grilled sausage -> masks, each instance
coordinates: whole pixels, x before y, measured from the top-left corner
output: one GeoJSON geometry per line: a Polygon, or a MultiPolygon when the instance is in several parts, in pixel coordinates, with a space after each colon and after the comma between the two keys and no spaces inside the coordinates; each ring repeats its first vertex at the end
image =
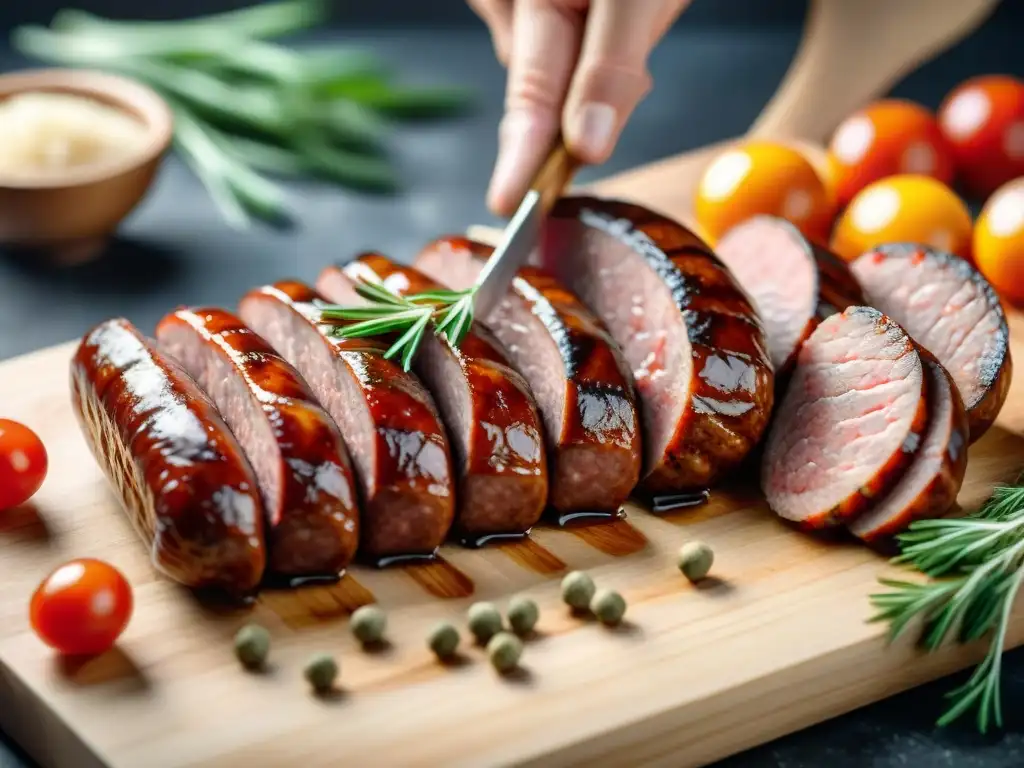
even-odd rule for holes
{"type": "Polygon", "coordinates": [[[825,528],[852,520],[895,485],[917,452],[928,421],[928,384],[917,347],[902,328],[874,308],[852,307],[823,321],[802,346],[793,375],[766,441],[762,467],[762,489],[771,508],[780,516],[809,529],[825,528]]]}
{"type": "Polygon", "coordinates": [[[850,267],[863,288],[869,302],[901,324],[917,342],[930,351],[951,374],[967,408],[972,442],[978,439],[993,423],[1007,397],[1012,376],[1012,365],[1007,322],[997,294],[981,274],[963,259],[955,255],[916,244],[892,244],[878,247],[856,259],[850,267]]]}
{"type": "Polygon", "coordinates": [[[324,301],[313,289],[299,282],[286,281],[254,290],[244,297],[240,306],[240,318],[294,365],[340,428],[353,463],[362,498],[360,553],[372,558],[433,553],[444,540],[454,517],[454,486],[448,442],[432,399],[417,379],[383,356],[387,346],[373,339],[344,340],[330,335],[331,326],[322,324],[316,301],[324,301]]]}
{"type": "Polygon", "coordinates": [[[356,493],[348,456],[339,431],[296,370],[238,318],[220,308],[183,309],[166,316],[157,327],[157,338],[163,350],[178,360],[215,403],[252,463],[258,479],[266,514],[269,569],[281,575],[299,576],[338,573],[353,559],[358,541],[356,493]]]}
{"type": "MultiPolygon", "coordinates": [[[[535,394],[546,430],[551,470],[549,505],[562,514],[585,511],[613,511],[619,507],[638,483],[642,460],[640,428],[631,374],[616,345],[594,315],[576,297],[549,274],[535,266],[521,268],[508,294],[486,320],[535,394]]],[[[460,237],[447,237],[430,244],[418,255],[414,266],[438,281],[458,290],[474,284],[492,247],[460,237]]]]}
{"type": "Polygon", "coordinates": [[[700,239],[677,223],[640,206],[585,197],[563,198],[554,208],[546,226],[541,249],[541,263],[597,314],[618,344],[633,371],[644,421],[646,465],[641,487],[654,494],[706,489],[744,459],[765,430],[773,402],[774,377],[761,324],[750,302],[726,268],[700,239]]]}
{"type": "Polygon", "coordinates": [[[83,337],[71,364],[72,402],[88,444],[118,495],[135,529],[150,546],[155,567],[173,579],[190,587],[211,587],[242,595],[258,586],[266,561],[263,533],[263,512],[254,474],[241,449],[210,400],[180,366],[156,349],[155,345],[124,319],[111,319],[93,328],[83,337]]]}
{"type": "MultiPolygon", "coordinates": [[[[481,323],[475,323],[456,350],[437,334],[426,333],[413,364],[416,372],[433,394],[447,426],[459,469],[460,478],[455,530],[459,536],[473,538],[502,533],[525,533],[541,518],[547,497],[548,477],[542,427],[533,397],[523,377],[511,368],[500,344],[481,323]]],[[[398,265],[380,254],[365,254],[344,267],[327,267],[318,279],[317,288],[328,299],[343,304],[362,303],[354,289],[359,280],[380,281],[392,292],[403,295],[438,289],[439,285],[414,269],[398,265]]]]}
{"type": "Polygon", "coordinates": [[[918,347],[929,383],[930,411],[922,445],[907,469],[891,491],[848,525],[851,532],[868,542],[885,539],[903,531],[915,520],[942,516],[952,507],[956,500],[966,472],[969,428],[966,411],[952,377],[931,354],[918,347]]]}
{"type": "Polygon", "coordinates": [[[849,307],[866,303],[860,288],[844,261],[823,248],[808,241],[795,226],[783,219],[770,216],[756,216],[738,225],[724,235],[716,245],[715,252],[730,270],[751,298],[765,329],[766,338],[777,380],[787,375],[794,364],[801,344],[822,320],[849,307]]]}

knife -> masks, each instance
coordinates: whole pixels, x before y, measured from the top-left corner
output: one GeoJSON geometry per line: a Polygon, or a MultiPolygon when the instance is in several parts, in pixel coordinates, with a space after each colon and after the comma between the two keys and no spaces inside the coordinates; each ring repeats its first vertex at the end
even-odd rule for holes
{"type": "Polygon", "coordinates": [[[502,237],[477,279],[474,292],[474,314],[484,320],[505,295],[516,272],[525,265],[538,243],[544,219],[570,182],[579,164],[569,153],[561,139],[559,139],[532,183],[522,202],[504,230],[502,237]]]}

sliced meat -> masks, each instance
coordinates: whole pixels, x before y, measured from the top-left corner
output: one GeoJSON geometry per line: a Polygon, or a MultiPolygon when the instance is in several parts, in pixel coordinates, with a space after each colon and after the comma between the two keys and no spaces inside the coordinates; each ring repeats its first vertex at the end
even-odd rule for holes
{"type": "MultiPolygon", "coordinates": [[[[532,395],[523,377],[510,367],[500,344],[481,323],[475,323],[457,350],[452,348],[444,338],[427,332],[414,362],[414,369],[433,394],[449,431],[460,478],[455,528],[459,536],[469,537],[526,532],[541,518],[547,497],[548,477],[541,422],[532,395]]],[[[317,288],[329,300],[348,305],[364,303],[355,291],[357,281],[381,281],[391,292],[401,295],[439,289],[439,285],[414,269],[399,265],[379,254],[365,254],[344,267],[329,267],[321,273],[317,288]]]]}
{"type": "Polygon", "coordinates": [[[762,469],[762,489],[771,508],[780,516],[812,530],[850,521],[869,507],[873,500],[891,490],[919,448],[928,419],[927,382],[916,346],[902,328],[874,308],[852,307],[823,321],[801,347],[793,375],[766,441],[762,469]]]}
{"type": "Polygon", "coordinates": [[[242,596],[257,587],[266,565],[262,508],[254,474],[239,445],[209,399],[181,367],[165,355],[125,319],[112,319],[99,324],[84,336],[71,363],[72,403],[87,443],[118,496],[135,529],[150,546],[155,568],[188,587],[212,587],[242,596]]]}
{"type": "Polygon", "coordinates": [[[356,490],[348,456],[340,432],[297,371],[237,317],[219,308],[182,309],[165,317],[157,327],[157,337],[162,349],[177,359],[213,400],[248,456],[257,475],[266,513],[270,571],[295,576],[339,573],[353,559],[358,541],[356,490]]]}
{"type": "Polygon", "coordinates": [[[794,365],[799,346],[822,320],[849,307],[866,303],[860,289],[845,263],[831,253],[807,240],[795,226],[783,219],[770,216],[756,216],[733,228],[718,241],[715,251],[749,295],[764,325],[768,347],[777,378],[785,376],[794,365]]]}
{"type": "Polygon", "coordinates": [[[1012,375],[1012,365],[1007,322],[998,297],[987,281],[968,263],[955,255],[916,244],[890,244],[870,251],[854,261],[851,268],[863,288],[869,302],[901,324],[917,342],[930,351],[950,373],[960,392],[968,412],[971,442],[977,440],[993,423],[1007,397],[1012,375]]]}
{"type": "Polygon", "coordinates": [[[931,354],[919,348],[928,383],[930,411],[922,445],[906,471],[889,493],[878,500],[871,509],[854,519],[848,526],[852,533],[868,542],[887,538],[904,530],[915,520],[942,516],[952,507],[960,490],[966,470],[969,427],[966,411],[951,376],[931,354]]]}
{"type": "Polygon", "coordinates": [[[750,302],[727,269],[698,237],[677,223],[640,206],[577,196],[563,199],[552,209],[540,251],[543,265],[595,312],[622,350],[636,381],[645,428],[645,470],[641,485],[644,491],[659,494],[705,489],[739,464],[761,437],[772,409],[774,378],[762,327],[750,302]]]}
{"type": "Polygon", "coordinates": [[[239,308],[242,321],[265,339],[300,372],[320,402],[340,428],[354,466],[362,500],[360,554],[372,558],[433,553],[444,540],[453,521],[455,497],[448,442],[432,399],[418,379],[382,356],[388,347],[373,339],[344,340],[330,335],[331,326],[323,324],[315,302],[324,300],[309,286],[298,282],[286,281],[254,290],[244,297],[239,308]]]}
{"type": "MultiPolygon", "coordinates": [[[[549,505],[560,513],[615,510],[625,501],[639,480],[642,461],[640,426],[630,372],[615,343],[594,315],[569,291],[546,272],[533,266],[519,271],[509,292],[486,320],[536,396],[545,427],[551,467],[549,505]]],[[[458,290],[472,286],[493,248],[462,237],[446,237],[428,245],[417,258],[415,266],[439,282],[458,290]]]]}

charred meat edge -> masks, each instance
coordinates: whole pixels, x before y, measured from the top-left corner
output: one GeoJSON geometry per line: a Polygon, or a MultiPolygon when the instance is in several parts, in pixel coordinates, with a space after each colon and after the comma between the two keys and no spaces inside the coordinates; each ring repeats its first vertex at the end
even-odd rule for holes
{"type": "MultiPolygon", "coordinates": [[[[519,271],[507,295],[486,320],[535,394],[544,422],[551,468],[549,506],[561,513],[614,511],[624,503],[638,482],[642,461],[640,425],[631,373],[617,346],[595,316],[574,295],[542,269],[528,266],[519,271]]],[[[463,289],[471,287],[493,249],[487,245],[458,236],[448,236],[429,244],[418,256],[414,266],[450,288],[463,289]]]]}
{"type": "Polygon", "coordinates": [[[419,380],[383,356],[387,346],[375,339],[344,340],[330,335],[331,325],[323,323],[316,303],[325,300],[311,288],[297,281],[283,281],[251,291],[241,302],[240,315],[245,323],[269,342],[287,360],[295,366],[340,429],[351,457],[361,494],[360,556],[371,559],[418,554],[433,554],[446,537],[454,516],[455,491],[448,443],[434,404],[419,380]]]}

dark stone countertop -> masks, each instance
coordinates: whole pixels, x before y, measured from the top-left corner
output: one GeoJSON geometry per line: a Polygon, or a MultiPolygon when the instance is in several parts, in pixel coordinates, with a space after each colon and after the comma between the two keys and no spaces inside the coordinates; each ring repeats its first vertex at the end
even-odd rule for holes
{"type": "MultiPolygon", "coordinates": [[[[0,359],[78,337],[89,325],[113,314],[124,314],[145,329],[175,305],[208,303],[232,305],[249,286],[291,275],[311,280],[323,265],[371,247],[405,260],[424,242],[442,233],[489,221],[482,199],[496,146],[495,129],[500,112],[504,72],[494,63],[487,38],[479,29],[443,31],[422,29],[347,35],[371,43],[412,80],[467,82],[480,90],[482,104],[475,114],[458,122],[403,130],[394,137],[394,151],[408,184],[405,193],[395,198],[373,198],[315,186],[295,188],[303,228],[286,233],[261,229],[239,234],[226,227],[196,181],[175,159],[167,163],[151,195],[126,224],[106,259],[80,269],[56,270],[14,256],[0,256],[0,359]]],[[[799,35],[790,27],[689,31],[682,25],[656,51],[650,63],[657,87],[634,117],[613,160],[602,169],[587,171],[582,178],[590,179],[741,133],[758,113],[785,71],[799,35]]],[[[976,768],[1010,768],[1024,765],[1024,738],[1020,735],[1024,708],[1024,652],[1014,652],[1005,656],[1004,709],[1009,719],[1007,733],[984,739],[966,727],[940,732],[933,728],[943,692],[957,681],[941,681],[863,709],[724,761],[723,768],[771,767],[894,768],[901,766],[976,768]]],[[[1023,72],[1024,61],[1009,52],[1019,45],[1019,35],[997,19],[972,39],[912,75],[894,91],[935,107],[945,92],[966,76],[995,71],[1023,72]]],[[[24,765],[7,741],[0,743],[0,768],[24,765]]],[[[0,70],[25,65],[9,54],[0,53],[0,70]]]]}

